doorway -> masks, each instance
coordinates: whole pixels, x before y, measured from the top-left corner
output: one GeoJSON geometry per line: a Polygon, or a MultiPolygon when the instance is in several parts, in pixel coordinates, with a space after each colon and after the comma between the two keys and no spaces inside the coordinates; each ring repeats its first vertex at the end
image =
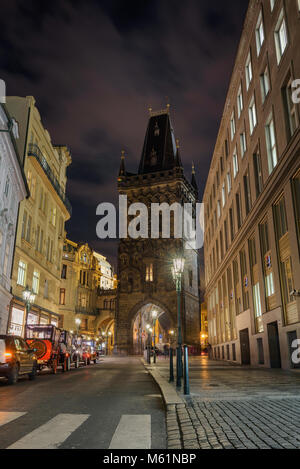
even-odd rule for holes
{"type": "Polygon", "coordinates": [[[250,330],[247,329],[240,331],[240,336],[241,356],[241,364],[244,365],[249,365],[251,364],[250,355],[250,346],[249,335],[249,331],[250,330]]]}
{"type": "Polygon", "coordinates": [[[279,339],[278,326],[277,321],[272,323],[271,323],[267,325],[268,331],[269,348],[270,360],[270,367],[273,368],[281,368],[281,357],[279,339]]]}

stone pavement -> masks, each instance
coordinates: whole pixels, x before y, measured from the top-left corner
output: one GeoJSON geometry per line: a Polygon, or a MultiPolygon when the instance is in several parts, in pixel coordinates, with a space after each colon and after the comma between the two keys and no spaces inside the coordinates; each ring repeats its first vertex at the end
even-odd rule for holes
{"type": "MultiPolygon", "coordinates": [[[[192,394],[188,397],[184,397],[181,391],[176,394],[182,399],[182,403],[172,403],[172,394],[164,396],[167,409],[167,422],[168,444],[169,449],[274,449],[289,449],[300,448],[300,373],[280,370],[258,369],[237,366],[222,362],[211,361],[204,357],[190,359],[190,389],[192,394]]],[[[160,358],[155,366],[151,365],[148,369],[152,371],[167,383],[169,375],[168,361],[160,358]]],[[[176,385],[172,385],[173,392],[176,385]]]]}

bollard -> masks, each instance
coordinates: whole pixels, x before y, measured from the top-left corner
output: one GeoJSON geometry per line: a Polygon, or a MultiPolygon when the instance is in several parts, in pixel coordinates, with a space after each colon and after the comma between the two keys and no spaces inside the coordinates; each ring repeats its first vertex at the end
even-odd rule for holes
{"type": "Polygon", "coordinates": [[[184,347],[184,394],[186,395],[190,395],[189,379],[188,358],[188,347],[186,344],[184,347]]]}
{"type": "Polygon", "coordinates": [[[174,382],[174,376],[173,359],[173,350],[174,349],[170,348],[170,354],[169,352],[170,358],[170,374],[169,383],[174,382]]]}
{"type": "Polygon", "coordinates": [[[182,377],[182,354],[181,347],[177,347],[176,354],[177,372],[176,381],[176,385],[180,390],[182,383],[181,381],[182,377]]]}

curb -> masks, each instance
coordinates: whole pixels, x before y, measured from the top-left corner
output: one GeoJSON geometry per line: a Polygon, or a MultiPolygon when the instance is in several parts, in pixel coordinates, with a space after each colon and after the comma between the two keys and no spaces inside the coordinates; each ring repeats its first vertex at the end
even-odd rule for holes
{"type": "Polygon", "coordinates": [[[167,415],[166,414],[167,436],[167,449],[183,449],[182,439],[182,435],[177,411],[178,408],[185,409],[185,402],[178,395],[176,391],[173,386],[166,381],[155,368],[150,365],[143,359],[141,359],[141,362],[144,366],[160,389],[163,399],[167,415]]]}

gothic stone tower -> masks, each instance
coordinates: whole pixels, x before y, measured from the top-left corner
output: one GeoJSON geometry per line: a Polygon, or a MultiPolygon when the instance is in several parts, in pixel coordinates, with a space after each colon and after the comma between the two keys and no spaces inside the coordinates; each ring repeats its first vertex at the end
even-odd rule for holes
{"type": "MultiPolygon", "coordinates": [[[[140,339],[145,341],[145,323],[140,322],[139,326],[134,329],[139,314],[149,314],[154,307],[159,313],[159,321],[162,328],[177,330],[177,299],[171,271],[173,257],[184,254],[185,260],[185,271],[182,284],[182,295],[181,302],[183,341],[189,345],[199,346],[200,319],[198,253],[193,250],[183,250],[184,243],[182,239],[161,239],[151,239],[151,231],[149,226],[149,238],[136,240],[128,238],[120,240],[118,252],[118,274],[119,282],[117,298],[116,325],[116,353],[125,354],[130,354],[134,352],[134,335],[140,334],[140,339]]],[[[127,195],[128,201],[128,206],[133,203],[144,203],[147,207],[150,215],[150,203],[196,203],[198,194],[194,171],[190,182],[185,178],[179,152],[179,145],[175,138],[169,114],[169,109],[157,112],[151,111],[138,173],[132,174],[126,172],[123,152],[118,182],[118,194],[127,195]]]]}

